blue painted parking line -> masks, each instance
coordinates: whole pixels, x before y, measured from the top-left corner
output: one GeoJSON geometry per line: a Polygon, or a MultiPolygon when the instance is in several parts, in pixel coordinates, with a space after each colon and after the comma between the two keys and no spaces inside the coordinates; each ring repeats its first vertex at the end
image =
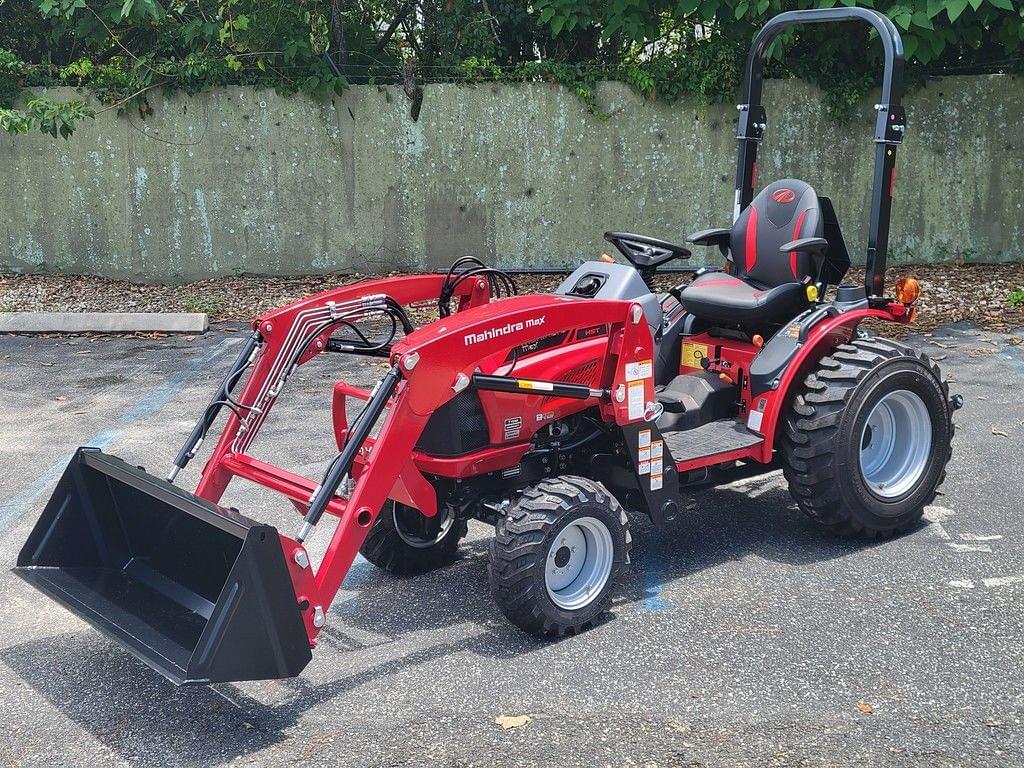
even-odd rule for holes
{"type": "Polygon", "coordinates": [[[354,614],[356,610],[356,603],[358,596],[358,590],[365,584],[372,572],[371,564],[360,554],[357,555],[344,580],[342,591],[336,599],[332,609],[343,614],[354,614]]]}
{"type": "MultiPolygon", "coordinates": [[[[0,532],[5,529],[44,491],[58,478],[66,466],[68,461],[62,461],[53,465],[38,477],[26,488],[0,506],[0,532]]],[[[88,445],[103,448],[119,439],[124,431],[119,429],[106,431],[98,434],[89,440],[88,445]]]]}
{"type": "Polygon", "coordinates": [[[230,338],[224,340],[214,347],[191,361],[183,368],[171,374],[122,417],[123,423],[130,423],[146,419],[152,416],[174,398],[196,374],[210,366],[227,347],[243,342],[241,338],[230,338]]]}
{"type": "Polygon", "coordinates": [[[667,572],[667,562],[658,537],[654,536],[648,544],[648,548],[641,564],[642,572],[642,583],[645,597],[642,601],[643,608],[651,612],[659,612],[671,610],[674,606],[671,602],[663,596],[664,587],[662,581],[663,574],[667,572]]]}
{"type": "MultiPolygon", "coordinates": [[[[196,374],[210,366],[226,349],[241,342],[241,338],[230,338],[222,341],[214,347],[191,361],[185,367],[169,376],[122,416],[122,423],[131,424],[151,417],[173,399],[196,374]]],[[[51,466],[34,480],[31,484],[0,506],[0,533],[8,527],[35,501],[38,496],[51,487],[67,465],[66,459],[51,466]]],[[[104,448],[114,443],[122,437],[124,429],[102,431],[84,443],[91,447],[104,448]]]]}

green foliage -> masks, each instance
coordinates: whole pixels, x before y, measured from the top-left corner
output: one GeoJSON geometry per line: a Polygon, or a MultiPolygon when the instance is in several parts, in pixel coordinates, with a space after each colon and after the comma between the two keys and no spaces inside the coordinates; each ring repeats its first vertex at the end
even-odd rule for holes
{"type": "Polygon", "coordinates": [[[0,108],[0,128],[10,134],[27,134],[34,126],[45,134],[66,139],[71,136],[78,122],[84,118],[93,117],[93,112],[85,102],[81,101],[56,102],[45,98],[29,99],[25,109],[0,108]]]}
{"type": "MultiPolygon", "coordinates": [[[[912,76],[919,80],[932,73],[1002,69],[1020,70],[1024,48],[1024,8],[1019,0],[780,0],[538,0],[534,1],[538,18],[558,40],[581,29],[597,34],[602,48],[618,50],[622,59],[645,71],[626,78],[646,92],[651,84],[661,97],[689,92],[712,98],[733,95],[722,90],[737,80],[738,72],[728,72],[728,62],[709,54],[709,50],[744,50],[759,26],[778,12],[799,8],[827,8],[839,5],[873,7],[889,16],[900,30],[912,76]],[[681,75],[687,86],[672,86],[681,75]],[[710,82],[702,83],[699,76],[709,76],[710,82]]],[[[770,48],[771,72],[777,76],[798,76],[822,86],[831,112],[836,115],[847,115],[876,82],[881,50],[871,29],[852,26],[825,25],[789,31],[770,48]]]]}
{"type": "MultiPolygon", "coordinates": [[[[29,109],[25,89],[56,84],[88,88],[106,109],[147,111],[146,93],[156,88],[194,93],[219,85],[242,84],[326,97],[341,92],[349,82],[409,84],[403,62],[413,60],[415,82],[538,81],[570,86],[595,112],[594,86],[600,79],[621,79],[649,98],[669,100],[695,96],[705,103],[733,99],[741,83],[745,53],[755,32],[770,16],[789,9],[853,4],[855,0],[0,0],[0,120],[7,131],[23,132],[35,125],[50,135],[67,135],[89,111],[80,101],[61,105],[33,96],[36,106],[29,109]]],[[[887,14],[902,32],[911,77],[920,82],[933,73],[1024,70],[1024,0],[857,0],[887,14]]],[[[877,84],[881,48],[868,28],[851,25],[820,25],[788,31],[771,46],[768,71],[774,77],[799,77],[822,86],[831,113],[844,117],[877,84]]]]}
{"type": "Polygon", "coordinates": [[[15,0],[0,0],[0,10],[15,20],[11,28],[0,26],[0,105],[4,130],[22,134],[34,125],[49,135],[66,137],[90,111],[81,100],[61,104],[42,98],[31,98],[22,108],[23,90],[35,86],[67,85],[88,88],[106,108],[124,110],[134,105],[144,117],[149,107],[144,95],[153,88],[195,93],[217,85],[240,84],[272,87],[284,92],[305,92],[319,98],[342,92],[348,82],[325,58],[326,39],[321,34],[327,3],[289,0],[271,3],[262,0],[15,0]],[[27,32],[33,45],[21,44],[27,32]]]}
{"type": "Polygon", "coordinates": [[[1024,307],[1024,290],[1014,290],[1009,293],[1007,301],[1008,305],[1015,308],[1020,307],[1024,307]]]}

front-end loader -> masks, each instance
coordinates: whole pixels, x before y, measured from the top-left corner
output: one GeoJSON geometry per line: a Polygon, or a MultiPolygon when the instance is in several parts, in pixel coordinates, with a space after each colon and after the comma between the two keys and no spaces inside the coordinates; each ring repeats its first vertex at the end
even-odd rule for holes
{"type": "Polygon", "coordinates": [[[933,361],[913,349],[862,330],[864,320],[911,323],[919,289],[912,279],[901,280],[890,297],[884,283],[895,155],[904,135],[902,42],[892,22],[871,10],[843,8],[785,12],[769,21],[752,44],[738,124],[739,150],[733,224],[692,235],[691,243],[720,249],[725,265],[689,270],[689,279],[664,294],[654,292],[654,276],[661,265],[691,256],[687,247],[627,232],[605,234],[628,263],[606,259],[584,263],[551,294],[516,296],[513,278],[472,258],[460,259],[449,272],[371,280],[323,292],[257,318],[244,346],[163,480],[95,448],[79,448],[19,555],[15,572],[177,684],[289,677],[305,668],[356,553],[389,572],[408,573],[441,566],[454,558],[470,519],[493,525],[489,586],[502,614],[528,632],[547,637],[576,633],[599,621],[630,555],[630,516],[644,514],[659,528],[680,514],[679,488],[782,467],[798,508],[830,531],[872,537],[887,536],[916,524],[945,475],[957,406],[933,361]],[[876,156],[864,285],[842,283],[851,260],[831,202],[802,180],[776,180],[755,194],[756,156],[768,123],[761,102],[762,66],[769,43],[794,23],[866,22],[878,32],[886,57],[875,131],[876,156]],[[338,452],[315,481],[255,458],[249,449],[297,367],[324,353],[356,354],[387,361],[387,372],[370,392],[340,381],[334,386],[332,416],[338,452]],[[302,516],[286,534],[219,504],[228,485],[238,478],[282,494],[302,516]],[[174,484],[223,414],[227,417],[193,493],[174,484]],[[333,520],[325,555],[315,564],[305,545],[333,520]],[[438,319],[416,326],[409,307],[436,306],[438,319]],[[349,401],[362,404],[350,420],[349,401]]]}

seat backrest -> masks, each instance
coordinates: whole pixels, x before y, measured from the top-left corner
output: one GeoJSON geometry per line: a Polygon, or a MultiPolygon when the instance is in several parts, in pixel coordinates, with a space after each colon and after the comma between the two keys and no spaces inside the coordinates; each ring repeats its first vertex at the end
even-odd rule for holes
{"type": "Polygon", "coordinates": [[[738,276],[747,277],[768,287],[801,281],[808,275],[815,277],[815,265],[809,255],[792,251],[785,255],[778,250],[785,243],[801,238],[822,236],[823,224],[818,197],[814,189],[805,182],[794,179],[783,179],[766,186],[742,212],[733,226],[730,238],[730,249],[738,276]]]}

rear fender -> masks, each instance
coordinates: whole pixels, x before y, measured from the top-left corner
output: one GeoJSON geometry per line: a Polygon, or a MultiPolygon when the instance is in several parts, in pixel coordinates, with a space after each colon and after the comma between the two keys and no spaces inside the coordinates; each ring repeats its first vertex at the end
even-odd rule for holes
{"type": "Polygon", "coordinates": [[[843,311],[830,304],[810,311],[783,328],[764,346],[751,365],[751,398],[747,423],[748,428],[764,436],[760,460],[767,463],[771,461],[781,421],[797,389],[813,366],[839,345],[847,343],[853,338],[860,323],[871,318],[903,324],[909,323],[913,316],[912,309],[897,303],[891,303],[881,308],[862,306],[843,311]]]}

